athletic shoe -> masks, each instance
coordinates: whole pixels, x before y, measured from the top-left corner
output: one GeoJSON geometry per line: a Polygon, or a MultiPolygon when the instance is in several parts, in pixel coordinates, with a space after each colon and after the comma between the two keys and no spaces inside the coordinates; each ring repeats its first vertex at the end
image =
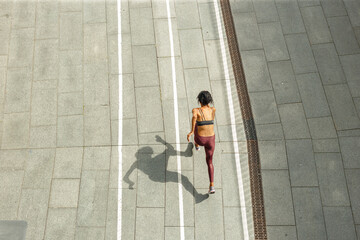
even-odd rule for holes
{"type": "Polygon", "coordinates": [[[195,142],[194,140],[194,144],[196,151],[199,151],[200,150],[200,146],[198,147],[196,147],[195,142]]]}
{"type": "Polygon", "coordinates": [[[209,188],[209,192],[207,193],[211,194],[214,194],[215,193],[215,189],[214,186],[210,186],[209,188]]]}

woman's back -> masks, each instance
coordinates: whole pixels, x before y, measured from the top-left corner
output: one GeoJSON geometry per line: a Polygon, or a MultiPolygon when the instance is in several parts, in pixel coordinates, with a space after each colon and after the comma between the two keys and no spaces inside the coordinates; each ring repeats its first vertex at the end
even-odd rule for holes
{"type": "Polygon", "coordinates": [[[197,108],[197,120],[196,118],[197,123],[199,123],[197,127],[198,133],[201,136],[211,136],[215,135],[214,130],[214,126],[213,124],[209,124],[210,122],[208,121],[214,120],[215,114],[215,108],[213,107],[209,107],[203,106],[205,107],[197,108]],[[207,125],[201,125],[201,122],[203,122],[206,121],[207,125]]]}

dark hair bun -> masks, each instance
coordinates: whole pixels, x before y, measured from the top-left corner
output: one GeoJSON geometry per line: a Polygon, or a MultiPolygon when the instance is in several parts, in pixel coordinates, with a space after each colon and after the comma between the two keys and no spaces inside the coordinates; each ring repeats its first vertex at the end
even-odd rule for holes
{"type": "Polygon", "coordinates": [[[198,94],[197,98],[198,102],[202,104],[203,105],[208,105],[209,103],[213,103],[213,100],[211,95],[210,92],[206,91],[202,91],[198,94]]]}

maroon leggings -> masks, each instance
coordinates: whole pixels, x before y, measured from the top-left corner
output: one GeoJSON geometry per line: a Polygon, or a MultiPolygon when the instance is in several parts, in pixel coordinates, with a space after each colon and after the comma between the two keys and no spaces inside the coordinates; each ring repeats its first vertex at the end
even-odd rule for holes
{"type": "Polygon", "coordinates": [[[197,123],[195,126],[194,137],[195,143],[201,146],[204,146],[206,155],[206,160],[208,167],[208,171],[210,182],[214,182],[214,169],[212,161],[214,151],[215,147],[215,135],[213,136],[199,136],[198,134],[197,127],[197,123]]]}

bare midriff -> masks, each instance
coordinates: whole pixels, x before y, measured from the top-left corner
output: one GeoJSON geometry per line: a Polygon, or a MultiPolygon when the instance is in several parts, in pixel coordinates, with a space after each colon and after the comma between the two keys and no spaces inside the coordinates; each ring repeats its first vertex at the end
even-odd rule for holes
{"type": "MultiPolygon", "coordinates": [[[[214,130],[214,125],[205,125],[201,126],[197,126],[198,134],[200,136],[213,136],[215,135],[214,130]]],[[[201,112],[203,112],[206,119],[207,120],[211,120],[213,119],[212,116],[213,109],[209,107],[204,107],[200,109],[203,111],[201,112]]],[[[199,121],[203,121],[199,112],[198,110],[197,119],[195,120],[199,121]]]]}

